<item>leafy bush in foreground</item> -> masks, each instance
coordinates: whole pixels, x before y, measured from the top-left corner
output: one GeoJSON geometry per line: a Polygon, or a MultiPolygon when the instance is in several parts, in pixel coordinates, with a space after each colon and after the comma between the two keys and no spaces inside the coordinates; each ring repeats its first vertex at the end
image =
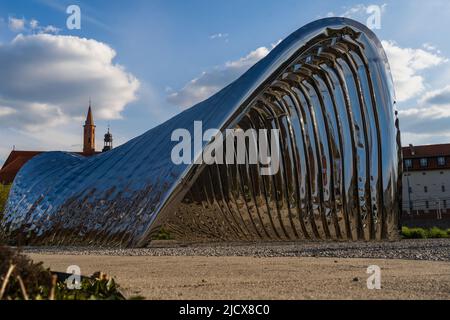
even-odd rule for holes
{"type": "Polygon", "coordinates": [[[108,278],[105,274],[97,273],[90,278],[84,278],[81,282],[81,289],[77,290],[69,290],[65,282],[61,282],[61,281],[56,284],[55,297],[53,297],[57,300],[125,300],[124,296],[118,291],[118,287],[115,282],[113,278],[108,278]]]}
{"type": "Polygon", "coordinates": [[[12,300],[19,299],[42,299],[50,297],[50,290],[52,283],[52,275],[50,271],[43,268],[41,263],[36,264],[25,256],[21,255],[5,246],[0,246],[0,283],[1,287],[0,292],[0,299],[8,299],[12,300]]]}
{"type": "Polygon", "coordinates": [[[91,278],[83,278],[81,282],[81,289],[77,290],[69,290],[65,282],[59,280],[49,269],[45,269],[41,263],[35,263],[27,257],[5,246],[0,246],[0,299],[9,300],[20,300],[24,299],[41,300],[81,300],[94,299],[102,300],[106,299],[111,300],[121,300],[125,299],[112,278],[108,278],[106,275],[99,273],[94,274],[91,278]]]}

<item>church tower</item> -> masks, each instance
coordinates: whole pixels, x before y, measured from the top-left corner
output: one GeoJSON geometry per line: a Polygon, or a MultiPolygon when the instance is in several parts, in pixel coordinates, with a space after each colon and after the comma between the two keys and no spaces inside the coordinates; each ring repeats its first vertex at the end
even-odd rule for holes
{"type": "Polygon", "coordinates": [[[110,129],[108,125],[108,130],[106,134],[104,136],[104,147],[102,151],[102,152],[106,152],[112,150],[113,146],[113,137],[111,133],[110,134],[110,129]]]}
{"type": "Polygon", "coordinates": [[[87,116],[84,127],[84,134],[83,153],[86,155],[91,155],[95,154],[95,127],[91,108],[91,104],[89,101],[89,107],[87,116]]]}

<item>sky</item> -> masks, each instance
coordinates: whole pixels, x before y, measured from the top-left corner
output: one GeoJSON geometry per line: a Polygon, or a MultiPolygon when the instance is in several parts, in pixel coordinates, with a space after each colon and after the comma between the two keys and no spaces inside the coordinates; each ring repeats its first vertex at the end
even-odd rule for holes
{"type": "Polygon", "coordinates": [[[82,125],[91,99],[97,130],[97,148],[102,149],[102,135],[110,125],[117,146],[163,122],[185,109],[207,98],[237,78],[272,50],[282,39],[309,22],[329,16],[345,16],[366,24],[369,17],[368,8],[375,5],[381,12],[380,28],[373,30],[381,40],[390,62],[396,91],[403,145],[416,144],[450,143],[450,42],[447,37],[450,27],[450,0],[339,1],[323,0],[123,0],[58,1],[54,0],[1,0],[0,5],[0,165],[4,162],[14,146],[16,150],[51,150],[80,151],[82,147],[82,125]],[[71,16],[66,10],[71,4],[80,7],[80,29],[69,29],[67,23],[71,16]]]}

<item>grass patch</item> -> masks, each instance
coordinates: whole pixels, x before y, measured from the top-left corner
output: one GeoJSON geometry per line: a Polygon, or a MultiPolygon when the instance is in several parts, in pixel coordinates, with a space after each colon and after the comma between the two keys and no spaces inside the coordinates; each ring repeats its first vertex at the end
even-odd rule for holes
{"type": "Polygon", "coordinates": [[[0,220],[2,219],[4,210],[7,202],[11,186],[12,185],[6,185],[0,184],[0,220]]]}
{"type": "Polygon", "coordinates": [[[409,228],[404,226],[403,228],[402,226],[402,237],[405,239],[417,239],[438,238],[450,238],[450,229],[446,230],[443,230],[439,228],[435,227],[434,227],[430,229],[416,228],[409,228]]]}
{"type": "Polygon", "coordinates": [[[171,240],[173,239],[171,235],[168,231],[163,228],[161,228],[156,236],[154,236],[152,240],[171,240]]]}
{"type": "Polygon", "coordinates": [[[0,300],[124,300],[125,298],[118,289],[118,287],[113,279],[99,272],[88,278],[84,277],[81,281],[81,288],[70,290],[64,281],[60,281],[56,275],[52,273],[49,269],[45,269],[41,263],[34,263],[32,260],[16,251],[4,246],[0,246],[0,300]]]}

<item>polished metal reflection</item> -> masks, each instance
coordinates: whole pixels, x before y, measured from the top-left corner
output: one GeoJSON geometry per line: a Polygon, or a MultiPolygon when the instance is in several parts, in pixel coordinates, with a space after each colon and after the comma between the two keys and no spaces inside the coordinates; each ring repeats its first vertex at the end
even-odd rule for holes
{"type": "Polygon", "coordinates": [[[6,216],[2,224],[11,237],[20,235],[32,243],[49,244],[95,244],[129,246],[145,246],[162,226],[177,238],[191,240],[289,240],[304,239],[369,240],[395,238],[397,234],[400,187],[400,143],[398,126],[395,122],[393,85],[387,60],[381,44],[374,34],[363,25],[345,18],[329,18],[316,21],[296,31],[239,79],[215,95],[147,133],[108,153],[88,159],[63,153],[45,154],[34,159],[21,170],[14,184],[6,216]],[[193,120],[202,120],[205,128],[279,129],[281,154],[280,171],[274,176],[261,176],[258,165],[248,164],[191,165],[176,166],[170,162],[170,132],[179,127],[193,131],[193,120]]]}

